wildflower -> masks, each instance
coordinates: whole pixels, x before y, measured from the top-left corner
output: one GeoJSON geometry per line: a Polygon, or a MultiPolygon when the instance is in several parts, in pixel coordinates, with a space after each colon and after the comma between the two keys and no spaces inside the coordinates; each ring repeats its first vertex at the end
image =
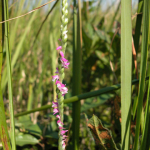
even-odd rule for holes
{"type": "Polygon", "coordinates": [[[58,108],[54,108],[53,111],[54,112],[53,115],[54,115],[59,112],[58,108]]]}
{"type": "Polygon", "coordinates": [[[59,78],[59,76],[57,75],[53,76],[51,77],[53,77],[52,81],[58,80],[59,78]]]}
{"type": "Polygon", "coordinates": [[[59,121],[58,119],[57,123],[60,128],[61,126],[62,128],[63,124],[60,119],[59,121]]]}
{"type": "Polygon", "coordinates": [[[61,50],[62,48],[62,46],[59,46],[55,49],[57,50],[61,50]]]}
{"type": "Polygon", "coordinates": [[[62,130],[61,133],[62,137],[68,130],[62,130]]]}
{"type": "Polygon", "coordinates": [[[68,88],[66,87],[61,87],[61,89],[60,90],[63,95],[67,93],[68,93],[68,88]]]}
{"type": "Polygon", "coordinates": [[[61,50],[60,53],[60,54],[62,58],[64,58],[64,54],[61,50]]]}
{"type": "MultiPolygon", "coordinates": [[[[51,102],[54,104],[52,106],[53,108],[58,107],[58,103],[56,102],[51,102]]],[[[57,116],[56,115],[56,117],[57,117],[57,116]]]]}

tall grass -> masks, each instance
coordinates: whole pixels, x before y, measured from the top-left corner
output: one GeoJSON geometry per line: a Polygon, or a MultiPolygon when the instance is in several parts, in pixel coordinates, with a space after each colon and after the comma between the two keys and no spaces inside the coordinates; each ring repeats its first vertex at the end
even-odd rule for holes
{"type": "MultiPolygon", "coordinates": [[[[81,7],[78,7],[76,0],[74,0],[73,18],[73,93],[71,94],[76,95],[81,93],[81,41],[81,37],[80,32],[81,34],[80,28],[80,24],[81,14],[79,16],[79,13],[77,12],[78,8],[80,12],[81,13],[81,7]]],[[[73,122],[72,126],[73,130],[73,148],[74,150],[78,150],[79,148],[79,135],[80,117],[80,108],[81,106],[80,101],[76,101],[78,102],[73,103],[73,113],[72,118],[73,116],[73,122]]],[[[79,3],[81,2],[79,1],[78,1],[79,3]]],[[[79,6],[81,6],[80,4],[79,6]]]]}
{"type": "MultiPolygon", "coordinates": [[[[11,55],[9,45],[9,22],[5,22],[5,37],[6,57],[7,67],[7,71],[8,87],[9,100],[10,112],[10,118],[11,124],[10,129],[10,133],[12,148],[14,150],[16,150],[15,131],[15,127],[14,114],[13,99],[12,83],[12,79],[11,66],[11,55]]],[[[8,5],[8,1],[6,0],[4,0],[4,19],[7,20],[9,19],[8,5]]]]}
{"type": "MultiPolygon", "coordinates": [[[[2,71],[3,55],[3,51],[4,37],[4,33],[3,26],[4,25],[0,24],[0,42],[1,40],[0,49],[0,115],[1,113],[0,118],[0,138],[2,142],[3,148],[4,150],[8,149],[6,150],[11,150],[10,140],[9,137],[7,127],[5,113],[3,98],[1,86],[1,75],[2,71]]],[[[3,1],[0,1],[0,21],[3,21],[4,15],[3,17],[4,12],[2,11],[4,11],[3,7],[4,9],[3,1]]]]}
{"type": "Polygon", "coordinates": [[[149,28],[149,13],[150,5],[150,1],[144,1],[143,12],[143,17],[142,34],[142,41],[141,56],[140,73],[139,91],[138,96],[138,104],[137,109],[136,124],[135,141],[134,146],[134,150],[137,150],[138,148],[139,142],[140,126],[141,122],[141,118],[143,106],[144,91],[145,85],[145,79],[144,81],[146,74],[147,61],[148,53],[148,44],[149,28]]]}

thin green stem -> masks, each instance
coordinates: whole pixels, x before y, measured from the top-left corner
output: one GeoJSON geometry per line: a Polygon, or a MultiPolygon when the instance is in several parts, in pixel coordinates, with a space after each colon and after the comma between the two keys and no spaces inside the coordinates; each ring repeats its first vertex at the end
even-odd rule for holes
{"type": "MultiPolygon", "coordinates": [[[[6,119],[4,105],[2,92],[1,87],[1,78],[2,68],[3,52],[3,46],[2,48],[4,41],[3,37],[4,33],[2,29],[3,25],[1,23],[0,25],[0,40],[2,43],[0,45],[0,138],[2,142],[3,148],[5,150],[11,150],[10,140],[9,137],[7,128],[6,119]]],[[[4,20],[2,18],[4,17],[1,15],[5,14],[3,12],[4,9],[3,8],[3,1],[0,1],[0,22],[4,20]]]]}
{"type": "Polygon", "coordinates": [[[150,5],[150,1],[145,0],[144,2],[143,11],[143,17],[142,34],[142,42],[141,57],[140,74],[139,90],[138,97],[138,104],[137,109],[136,124],[135,139],[134,146],[134,150],[137,150],[138,148],[139,141],[140,127],[141,116],[143,105],[144,90],[145,86],[145,82],[144,79],[145,81],[146,71],[147,64],[148,48],[148,42],[149,26],[149,13],[150,5]]]}
{"type": "MultiPolygon", "coordinates": [[[[78,7],[79,13],[77,13],[77,9],[76,0],[74,0],[74,5],[73,18],[73,93],[71,94],[76,95],[81,93],[81,31],[82,33],[81,28],[82,30],[80,21],[81,19],[81,1],[79,0],[78,3],[78,7]]],[[[73,137],[73,150],[78,150],[79,148],[79,135],[80,117],[80,110],[81,106],[80,101],[78,101],[73,103],[73,137]]]]}
{"type": "MultiPolygon", "coordinates": [[[[9,96],[10,112],[11,128],[11,139],[12,149],[15,150],[16,150],[15,134],[15,129],[14,114],[13,104],[12,83],[11,68],[11,59],[9,45],[9,22],[5,22],[5,32],[6,48],[6,55],[7,65],[7,69],[8,85],[9,96]]],[[[4,16],[5,20],[8,20],[9,19],[8,8],[8,0],[4,0],[4,16]]]]}
{"type": "MultiPolygon", "coordinates": [[[[99,96],[99,95],[109,93],[115,90],[116,90],[120,89],[121,85],[119,84],[115,84],[117,85],[113,85],[109,87],[108,87],[98,90],[86,93],[71,97],[72,98],[68,98],[64,100],[64,104],[73,103],[80,100],[85,99],[92,97],[99,96]]],[[[51,108],[51,105],[45,105],[39,108],[33,109],[29,111],[22,112],[15,115],[15,117],[19,117],[24,115],[32,113],[37,111],[41,111],[51,108]]],[[[136,79],[132,81],[132,85],[138,84],[140,82],[138,81],[140,80],[136,79]]],[[[150,78],[148,77],[144,80],[148,80],[150,78]]]]}

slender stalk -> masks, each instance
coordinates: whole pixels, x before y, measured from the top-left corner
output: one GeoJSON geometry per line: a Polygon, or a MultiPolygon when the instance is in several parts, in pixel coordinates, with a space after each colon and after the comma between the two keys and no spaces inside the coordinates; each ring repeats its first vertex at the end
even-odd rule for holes
{"type": "MultiPolygon", "coordinates": [[[[148,133],[149,127],[148,125],[149,123],[150,118],[149,120],[150,117],[150,100],[149,96],[150,88],[150,79],[148,85],[147,101],[145,112],[144,127],[143,126],[142,138],[140,150],[146,150],[146,141],[149,131],[148,133]]],[[[150,70],[149,68],[148,73],[150,76],[150,70]]]]}
{"type": "Polygon", "coordinates": [[[33,86],[31,82],[29,85],[29,94],[27,107],[27,111],[32,109],[33,99],[33,86]]]}
{"type": "MultiPolygon", "coordinates": [[[[71,94],[76,95],[81,93],[81,35],[80,37],[81,31],[80,23],[81,17],[81,7],[79,8],[78,6],[80,12],[78,13],[80,14],[79,17],[78,22],[77,19],[78,15],[77,11],[77,7],[76,0],[74,0],[74,11],[73,18],[74,16],[73,23],[73,93],[71,94]]],[[[79,134],[80,116],[80,108],[81,106],[80,101],[78,101],[73,103],[73,111],[72,109],[73,117],[73,150],[78,150],[79,148],[79,134]]],[[[78,1],[78,3],[82,3],[79,1],[78,1]]],[[[81,6],[80,4],[78,5],[81,6]]]]}
{"type": "MultiPolygon", "coordinates": [[[[0,138],[2,142],[3,148],[5,150],[11,150],[10,140],[9,137],[7,127],[5,113],[4,105],[3,101],[3,97],[1,87],[1,79],[2,67],[3,53],[3,49],[2,47],[4,42],[3,41],[4,41],[3,37],[4,33],[2,29],[2,26],[4,25],[0,24],[0,41],[2,41],[2,45],[1,43],[0,46],[0,115],[1,113],[0,118],[0,138]]],[[[0,1],[0,22],[4,20],[2,18],[3,10],[3,1],[0,1]]]]}
{"type": "MultiPolygon", "coordinates": [[[[139,0],[137,13],[138,13],[136,21],[135,33],[134,38],[134,44],[136,52],[137,54],[138,52],[139,47],[139,43],[141,32],[141,28],[142,18],[142,14],[139,13],[142,13],[143,7],[143,0],[139,0]]],[[[133,119],[134,119],[136,112],[138,101],[137,97],[134,98],[133,109],[133,119]]],[[[135,68],[133,72],[136,72],[135,68]]]]}
{"type": "MultiPolygon", "coordinates": [[[[68,98],[64,100],[64,104],[73,103],[80,100],[85,99],[92,97],[99,96],[99,95],[109,93],[115,90],[117,90],[121,88],[121,84],[118,84],[114,85],[110,86],[112,87],[108,87],[98,90],[86,93],[71,97],[72,98],[68,98]]],[[[15,117],[19,117],[27,114],[33,113],[33,112],[45,110],[51,108],[52,105],[45,105],[39,108],[33,109],[29,111],[22,112],[15,115],[15,117]]],[[[139,80],[138,79],[134,79],[132,82],[132,85],[138,84],[139,82],[139,80]]],[[[144,80],[148,80],[149,79],[148,77],[144,80]]]]}
{"type": "MultiPolygon", "coordinates": [[[[5,22],[5,32],[6,48],[6,55],[7,65],[7,69],[8,85],[9,97],[10,111],[11,127],[10,134],[11,132],[11,139],[12,149],[15,150],[16,150],[15,134],[15,129],[14,114],[13,104],[12,83],[11,68],[11,59],[10,55],[9,42],[9,22],[5,22]]],[[[4,16],[5,20],[8,20],[9,19],[8,8],[8,0],[4,0],[4,16]]]]}
{"type": "Polygon", "coordinates": [[[121,0],[121,120],[121,128],[122,150],[127,150],[129,149],[130,135],[131,114],[131,87],[132,81],[131,83],[132,77],[132,54],[132,32],[131,13],[131,0],[121,0]]]}
{"type": "Polygon", "coordinates": [[[150,1],[145,0],[144,2],[143,11],[143,17],[142,34],[142,42],[141,57],[140,74],[139,90],[138,97],[138,104],[137,109],[136,124],[135,139],[134,146],[134,150],[137,150],[138,148],[139,139],[140,129],[141,114],[142,112],[143,104],[144,90],[145,84],[144,80],[146,75],[147,57],[148,53],[148,42],[149,26],[149,13],[150,5],[150,1]]]}
{"type": "Polygon", "coordinates": [[[136,52],[138,52],[139,44],[141,30],[142,16],[143,4],[143,0],[139,0],[138,4],[138,8],[137,13],[138,13],[136,21],[135,33],[134,38],[134,43],[136,52]]]}

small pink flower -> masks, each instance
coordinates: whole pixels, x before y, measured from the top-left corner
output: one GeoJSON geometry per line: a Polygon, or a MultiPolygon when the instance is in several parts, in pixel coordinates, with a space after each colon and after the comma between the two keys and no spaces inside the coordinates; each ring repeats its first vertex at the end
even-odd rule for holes
{"type": "Polygon", "coordinates": [[[56,115],[56,118],[60,119],[60,115],[56,115]]]}
{"type": "Polygon", "coordinates": [[[64,87],[60,89],[60,90],[63,95],[67,93],[68,93],[68,88],[64,87]]]}
{"type": "Polygon", "coordinates": [[[62,46],[59,46],[55,49],[57,50],[61,50],[62,48],[62,46]]]}
{"type": "Polygon", "coordinates": [[[57,80],[56,83],[57,86],[60,90],[62,83],[61,82],[57,80]]]}
{"type": "Polygon", "coordinates": [[[59,39],[57,40],[61,41],[63,40],[59,39]]]}
{"type": "Polygon", "coordinates": [[[60,53],[61,57],[64,57],[64,54],[61,50],[60,53]]]}
{"type": "Polygon", "coordinates": [[[60,111],[56,108],[54,108],[53,111],[54,112],[53,115],[54,115],[60,111]]]}
{"type": "Polygon", "coordinates": [[[64,128],[60,126],[59,128],[60,130],[64,129],[64,128]]]}
{"type": "Polygon", "coordinates": [[[64,135],[63,134],[63,138],[65,141],[68,136],[64,135]]]}
{"type": "Polygon", "coordinates": [[[63,149],[65,149],[66,145],[64,140],[63,139],[62,144],[63,149]]]}
{"type": "Polygon", "coordinates": [[[58,107],[58,103],[56,102],[51,102],[53,103],[52,107],[55,108],[53,107],[58,107]]]}
{"type": "Polygon", "coordinates": [[[68,67],[70,63],[68,62],[66,62],[61,65],[65,68],[69,68],[68,67]]]}
{"type": "Polygon", "coordinates": [[[63,58],[60,59],[62,63],[62,65],[64,68],[68,68],[69,64],[70,64],[67,59],[63,58]]]}
{"type": "Polygon", "coordinates": [[[61,61],[64,62],[68,62],[68,60],[63,57],[62,59],[61,57],[61,61]]]}
{"type": "Polygon", "coordinates": [[[68,130],[62,130],[61,133],[62,137],[68,130]]]}
{"type": "Polygon", "coordinates": [[[59,120],[58,119],[57,123],[59,127],[62,127],[63,125],[63,123],[59,120]]]}
{"type": "Polygon", "coordinates": [[[53,77],[52,81],[58,80],[59,78],[59,76],[57,75],[53,76],[51,77],[53,77]]]}

